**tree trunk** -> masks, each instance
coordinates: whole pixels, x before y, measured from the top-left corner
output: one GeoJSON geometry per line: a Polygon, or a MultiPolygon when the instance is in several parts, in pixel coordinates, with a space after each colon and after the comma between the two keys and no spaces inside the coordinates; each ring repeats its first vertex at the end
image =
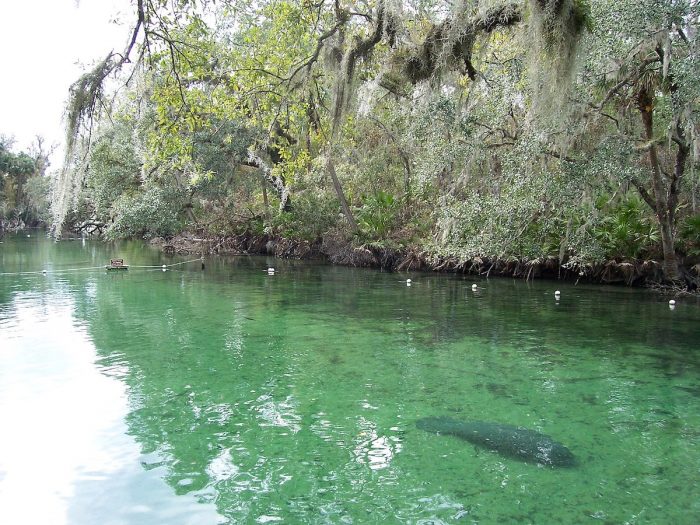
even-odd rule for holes
{"type": "Polygon", "coordinates": [[[184,174],[181,170],[175,170],[173,173],[178,189],[189,194],[187,201],[183,206],[182,211],[184,211],[186,215],[188,220],[195,225],[197,224],[197,220],[193,210],[193,205],[192,203],[193,195],[192,191],[188,191],[187,187],[183,180],[184,174]]]}
{"type": "Polygon", "coordinates": [[[262,192],[263,196],[264,210],[265,219],[268,223],[270,220],[270,208],[265,179],[262,179],[262,192]]]}
{"type": "Polygon", "coordinates": [[[191,203],[187,203],[184,208],[186,214],[188,219],[193,225],[197,225],[198,222],[191,203]]]}
{"type": "Polygon", "coordinates": [[[673,225],[669,223],[668,218],[661,225],[661,237],[663,253],[663,271],[666,278],[672,281],[679,280],[680,276],[678,261],[675,249],[675,238],[673,230],[673,225]]]}
{"type": "Polygon", "coordinates": [[[337,195],[339,199],[344,214],[353,232],[357,232],[359,228],[352,212],[350,208],[339,180],[337,176],[331,154],[329,151],[326,163],[326,170],[331,178],[337,195]]]}
{"type": "Polygon", "coordinates": [[[663,254],[663,269],[666,279],[673,281],[680,280],[680,274],[677,255],[675,251],[675,216],[678,194],[678,183],[683,171],[686,155],[682,156],[683,149],[680,145],[673,177],[667,189],[666,187],[653,132],[653,113],[654,97],[651,91],[643,87],[639,92],[637,98],[638,109],[640,110],[644,127],[644,137],[648,145],[648,157],[651,169],[653,198],[638,186],[644,200],[653,208],[659,224],[663,254]]]}
{"type": "MultiPolygon", "coordinates": [[[[335,83],[333,106],[331,112],[331,128],[329,141],[327,147],[326,171],[331,178],[343,212],[353,232],[357,232],[359,228],[347,200],[336,172],[332,158],[334,153],[335,140],[345,112],[345,107],[350,95],[349,91],[351,87],[357,61],[368,57],[376,45],[381,41],[385,31],[385,9],[384,0],[378,0],[373,27],[365,38],[352,38],[343,53],[343,57],[335,83]]],[[[336,1],[336,12],[339,6],[336,1]]]]}

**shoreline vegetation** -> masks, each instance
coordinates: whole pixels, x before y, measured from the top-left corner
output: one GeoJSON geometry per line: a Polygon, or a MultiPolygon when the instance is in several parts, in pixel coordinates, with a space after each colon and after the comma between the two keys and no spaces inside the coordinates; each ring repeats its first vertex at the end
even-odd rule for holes
{"type": "MultiPolygon", "coordinates": [[[[574,269],[552,256],[529,259],[512,257],[503,258],[480,256],[464,259],[457,256],[438,255],[418,246],[400,247],[389,247],[376,243],[358,244],[340,233],[322,236],[313,241],[248,232],[225,235],[208,235],[203,232],[184,231],[172,236],[147,238],[143,241],[168,255],[228,256],[265,255],[282,259],[315,260],[338,266],[373,268],[391,272],[431,272],[532,280],[536,279],[555,280],[577,284],[586,283],[648,288],[666,294],[700,296],[700,258],[687,258],[679,262],[682,280],[674,282],[665,281],[661,260],[652,259],[612,258],[582,265],[574,269]]],[[[0,223],[0,239],[7,233],[16,233],[29,229],[47,231],[47,225],[39,223],[29,226],[22,223],[0,223]]],[[[99,239],[105,238],[96,232],[88,233],[80,232],[68,232],[61,238],[68,239],[86,236],[99,239]]]]}
{"type": "Polygon", "coordinates": [[[687,293],[697,295],[700,278],[700,261],[693,261],[681,265],[682,282],[672,283],[664,282],[662,264],[659,260],[621,259],[612,259],[584,266],[576,270],[569,268],[554,257],[530,259],[483,257],[475,257],[465,260],[455,257],[433,255],[427,250],[416,247],[390,248],[373,244],[356,245],[339,235],[327,235],[312,242],[250,233],[221,236],[208,236],[184,232],[169,238],[155,237],[146,242],[168,254],[191,255],[268,255],[283,259],[322,260],[334,265],[373,268],[395,272],[421,271],[523,279],[550,279],[576,283],[580,282],[644,287],[678,295],[687,293]]]}

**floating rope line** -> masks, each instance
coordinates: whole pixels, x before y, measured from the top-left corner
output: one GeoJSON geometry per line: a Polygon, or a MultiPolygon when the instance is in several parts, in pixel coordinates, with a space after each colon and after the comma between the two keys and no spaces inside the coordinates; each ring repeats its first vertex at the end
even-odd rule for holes
{"type": "Polygon", "coordinates": [[[195,259],[167,265],[166,264],[160,265],[129,265],[129,268],[169,268],[194,262],[202,261],[204,259],[200,257],[200,258],[195,259]]]}
{"type": "MultiPolygon", "coordinates": [[[[44,270],[21,272],[4,272],[0,273],[0,276],[42,275],[53,274],[72,272],[99,270],[97,269],[103,270],[107,267],[104,265],[99,266],[61,269],[53,270],[44,270]]],[[[157,265],[129,265],[129,268],[158,269],[166,270],[178,266],[194,262],[202,261],[203,258],[196,259],[169,264],[157,265]]]]}
{"type": "Polygon", "coordinates": [[[0,273],[1,276],[24,275],[28,275],[45,274],[52,273],[52,274],[69,272],[78,271],[88,271],[98,269],[104,269],[104,266],[99,266],[95,267],[91,267],[73,268],[53,270],[49,271],[50,270],[29,271],[25,272],[6,272],[0,273]]]}

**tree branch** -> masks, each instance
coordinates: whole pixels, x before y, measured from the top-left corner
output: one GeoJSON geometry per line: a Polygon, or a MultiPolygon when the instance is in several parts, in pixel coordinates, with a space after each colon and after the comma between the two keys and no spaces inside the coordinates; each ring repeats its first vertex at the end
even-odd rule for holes
{"type": "Polygon", "coordinates": [[[280,200],[280,211],[290,211],[291,207],[291,200],[288,187],[287,187],[283,178],[272,174],[272,170],[262,158],[251,151],[250,151],[246,160],[242,164],[246,166],[253,167],[261,170],[263,176],[268,183],[270,183],[275,190],[280,200]]]}
{"type": "Polygon", "coordinates": [[[653,198],[648,191],[639,180],[635,177],[631,178],[631,182],[635,187],[643,199],[652,210],[656,209],[655,208],[655,202],[653,198]]]}

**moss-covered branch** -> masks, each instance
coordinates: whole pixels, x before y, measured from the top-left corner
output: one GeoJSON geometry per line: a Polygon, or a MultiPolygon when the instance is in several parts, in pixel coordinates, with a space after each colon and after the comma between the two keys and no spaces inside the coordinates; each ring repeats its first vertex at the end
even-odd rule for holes
{"type": "Polygon", "coordinates": [[[444,69],[455,69],[466,73],[473,81],[478,74],[472,60],[473,49],[478,37],[483,34],[489,34],[495,30],[515,25],[523,20],[522,6],[518,3],[509,2],[492,8],[481,14],[472,14],[469,18],[463,14],[457,14],[431,27],[422,43],[416,47],[399,49],[394,55],[395,71],[403,76],[412,84],[429,79],[444,69]]]}

